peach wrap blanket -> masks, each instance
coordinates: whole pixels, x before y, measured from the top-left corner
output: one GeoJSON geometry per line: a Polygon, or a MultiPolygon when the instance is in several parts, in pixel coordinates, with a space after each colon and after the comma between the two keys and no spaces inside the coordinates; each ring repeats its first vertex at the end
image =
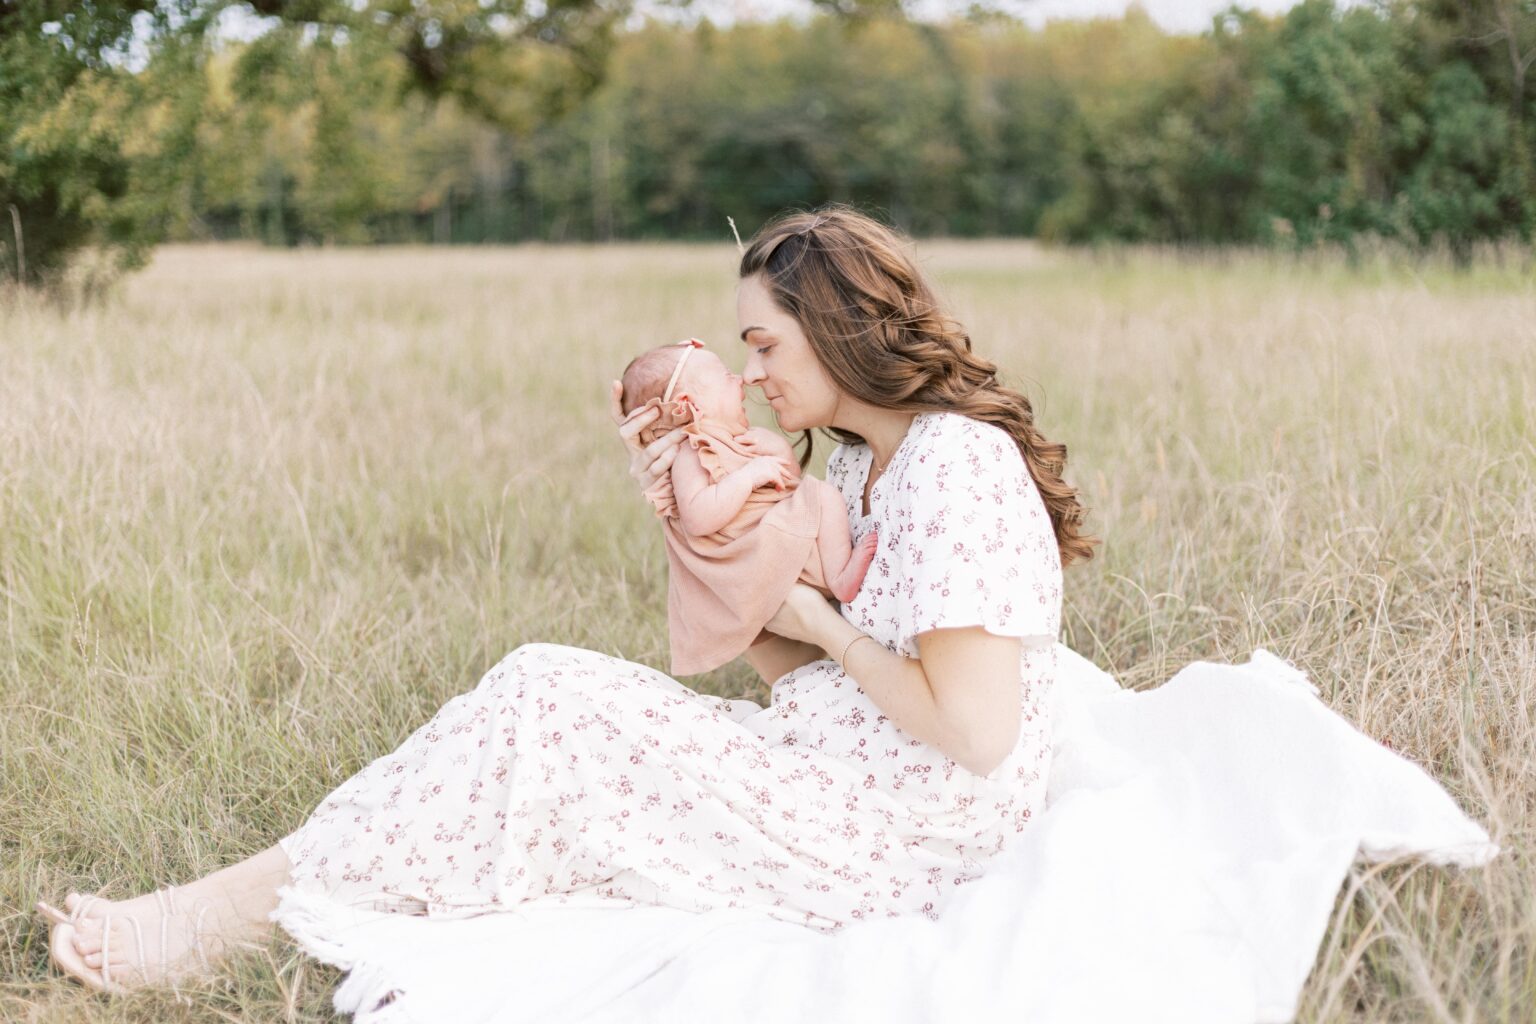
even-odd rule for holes
{"type": "MultiPolygon", "coordinates": [[[[688,675],[711,670],[733,659],[754,643],[797,579],[827,591],[816,543],[822,508],[815,489],[829,485],[813,477],[802,477],[783,492],[766,485],[753,490],[740,512],[719,531],[698,537],[683,530],[669,476],[645,493],[663,520],[669,567],[668,614],[672,675],[688,675]]],[[[705,417],[684,424],[685,442],[695,451],[714,484],[758,454],[737,444],[730,426],[705,417]]]]}

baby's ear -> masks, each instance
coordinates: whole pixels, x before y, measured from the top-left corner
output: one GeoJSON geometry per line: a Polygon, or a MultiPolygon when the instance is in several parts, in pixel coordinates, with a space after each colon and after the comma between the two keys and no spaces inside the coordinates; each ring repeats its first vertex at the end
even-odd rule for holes
{"type": "Polygon", "coordinates": [[[672,404],[672,421],[675,426],[681,426],[695,421],[698,416],[698,407],[690,396],[685,394],[674,397],[672,404]]]}

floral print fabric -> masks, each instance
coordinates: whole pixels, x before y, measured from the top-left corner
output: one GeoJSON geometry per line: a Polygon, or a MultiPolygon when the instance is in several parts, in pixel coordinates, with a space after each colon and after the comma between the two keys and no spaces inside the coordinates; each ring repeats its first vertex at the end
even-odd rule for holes
{"type": "Polygon", "coordinates": [[[1002,430],[952,414],[919,415],[875,490],[869,518],[859,514],[868,449],[839,447],[827,474],[848,501],[856,539],[878,524],[881,545],[863,591],[843,614],[890,649],[912,657],[916,633],[939,626],[980,624],[995,632],[1031,638],[1021,650],[1020,741],[1002,765],[983,778],[897,728],[830,659],[810,663],[775,682],[769,707],[698,694],[657,670],[590,651],[544,643],[521,646],[486,674],[475,690],[451,700],[397,750],[371,763],[333,792],[283,845],[292,863],[291,885],[348,904],[443,916],[468,916],[514,908],[525,900],[622,900],[694,910],[739,906],[828,932],[865,917],[918,913],[936,917],[955,888],[975,879],[1040,808],[1049,764],[1049,705],[1061,576],[1048,519],[1015,447],[1002,430]]]}
{"type": "Polygon", "coordinates": [[[873,460],[868,446],[838,447],[829,460],[826,478],[844,494],[856,543],[879,519],[880,547],[863,587],[846,612],[847,620],[906,656],[917,658],[916,634],[933,629],[980,625],[993,634],[1055,641],[1060,630],[1061,572],[1059,550],[1047,511],[1014,441],[1002,428],[953,413],[919,414],[871,492],[871,516],[862,515],[863,486],[873,460]]]}

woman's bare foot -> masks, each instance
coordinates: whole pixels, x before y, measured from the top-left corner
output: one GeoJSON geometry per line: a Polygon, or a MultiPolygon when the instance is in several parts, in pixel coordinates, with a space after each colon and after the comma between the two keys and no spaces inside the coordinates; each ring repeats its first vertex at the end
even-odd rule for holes
{"type": "Polygon", "coordinates": [[[234,949],[262,944],[273,927],[268,918],[277,903],[276,889],[287,882],[289,863],[279,846],[181,888],[160,890],[131,900],[116,902],[72,893],[67,897],[63,913],[40,903],[39,908],[54,923],[49,945],[55,965],[90,988],[117,994],[147,985],[173,984],[186,979],[210,974],[215,963],[234,949]]]}
{"type": "Polygon", "coordinates": [[[118,994],[144,985],[169,984],[209,971],[216,953],[221,953],[226,940],[216,934],[218,917],[215,901],[206,896],[194,897],[184,890],[167,889],[126,901],[112,901],[71,893],[64,904],[70,920],[56,923],[50,946],[57,966],[89,987],[118,994]]]}

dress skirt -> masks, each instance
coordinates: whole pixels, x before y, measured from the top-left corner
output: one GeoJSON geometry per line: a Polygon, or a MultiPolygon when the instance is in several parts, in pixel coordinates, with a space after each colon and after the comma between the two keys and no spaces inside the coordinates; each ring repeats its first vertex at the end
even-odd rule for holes
{"type": "Polygon", "coordinates": [[[292,863],[292,887],[350,907],[443,917],[468,917],[516,908],[529,901],[620,901],[698,911],[735,906],[826,932],[867,917],[924,914],[935,918],[957,888],[977,878],[1038,811],[1049,765],[1049,696],[1057,658],[1051,646],[1024,649],[1018,744],[989,776],[978,776],[895,726],[832,661],[814,661],[775,682],[769,707],[700,694],[655,669],[588,650],[548,644],[520,646],[489,671],[474,690],[451,700],[396,750],[370,763],[327,797],[300,828],[280,842],[292,863]]]}

